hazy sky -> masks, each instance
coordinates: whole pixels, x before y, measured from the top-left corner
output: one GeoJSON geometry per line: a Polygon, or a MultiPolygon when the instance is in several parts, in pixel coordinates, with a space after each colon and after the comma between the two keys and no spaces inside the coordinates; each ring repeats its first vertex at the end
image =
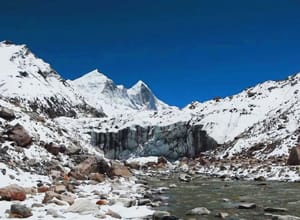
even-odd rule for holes
{"type": "Polygon", "coordinates": [[[194,100],[203,101],[214,97],[231,95],[257,83],[270,79],[281,79],[300,71],[300,0],[160,0],[86,0],[82,1],[46,0],[15,0],[1,2],[0,13],[0,32],[1,40],[9,39],[14,42],[27,44],[35,54],[51,64],[64,78],[73,79],[97,68],[118,83],[130,87],[140,79],[147,83],[157,96],[167,103],[181,107],[194,100]]]}

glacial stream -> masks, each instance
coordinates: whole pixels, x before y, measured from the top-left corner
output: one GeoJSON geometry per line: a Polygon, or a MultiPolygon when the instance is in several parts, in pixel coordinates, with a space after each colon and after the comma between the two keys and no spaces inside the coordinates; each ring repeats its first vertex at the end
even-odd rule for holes
{"type": "Polygon", "coordinates": [[[171,188],[164,194],[156,195],[163,198],[168,197],[164,204],[155,209],[168,211],[173,215],[182,219],[221,219],[215,216],[220,212],[227,213],[229,216],[225,219],[272,219],[271,215],[266,217],[266,213],[270,213],[263,210],[267,207],[276,208],[284,208],[288,210],[284,212],[273,212],[273,214],[280,215],[287,215],[300,216],[300,183],[273,182],[225,181],[215,178],[198,177],[189,182],[181,182],[175,177],[168,180],[162,180],[156,177],[148,180],[150,186],[154,188],[163,187],[168,187],[172,184],[176,184],[178,187],[171,188]],[[210,215],[200,216],[190,216],[186,215],[186,212],[197,207],[205,207],[211,211],[210,215]],[[243,202],[256,204],[256,208],[248,209],[242,209],[238,208],[239,204],[243,203],[243,202]]]}

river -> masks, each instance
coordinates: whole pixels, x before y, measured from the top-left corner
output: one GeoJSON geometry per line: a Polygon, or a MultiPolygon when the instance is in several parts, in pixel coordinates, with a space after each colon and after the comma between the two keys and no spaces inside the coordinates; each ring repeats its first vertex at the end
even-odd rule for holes
{"type": "Polygon", "coordinates": [[[272,214],[300,216],[300,183],[274,182],[237,181],[224,181],[218,178],[197,177],[190,182],[180,182],[176,176],[169,179],[163,180],[157,177],[153,177],[148,179],[149,185],[154,188],[163,187],[168,187],[172,184],[176,184],[178,187],[171,188],[165,194],[168,198],[165,204],[156,209],[169,211],[173,215],[183,219],[221,219],[215,216],[221,212],[227,213],[230,216],[225,219],[273,219],[269,216],[264,215],[267,214],[263,209],[267,207],[278,208],[285,208],[288,210],[284,212],[277,212],[272,214]],[[197,207],[205,207],[211,211],[211,214],[204,216],[190,216],[186,215],[186,212],[197,207]],[[239,209],[238,205],[244,202],[256,204],[256,208],[250,209],[239,209]]]}

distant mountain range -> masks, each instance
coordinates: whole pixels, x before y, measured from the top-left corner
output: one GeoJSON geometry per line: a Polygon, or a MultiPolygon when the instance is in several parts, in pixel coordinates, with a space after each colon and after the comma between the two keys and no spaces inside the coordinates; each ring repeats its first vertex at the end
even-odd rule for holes
{"type": "Polygon", "coordinates": [[[268,81],[243,91],[231,97],[219,98],[202,103],[194,102],[182,109],[168,105],[157,98],[146,84],[140,81],[128,89],[121,85],[117,85],[109,78],[95,70],[73,81],[65,80],[48,64],[36,56],[24,45],[16,45],[3,40],[0,44],[0,88],[1,100],[22,108],[26,112],[35,112],[58,123],[61,128],[71,132],[76,129],[76,134],[83,137],[95,146],[101,148],[108,157],[121,158],[126,158],[133,156],[163,155],[175,159],[184,156],[195,156],[203,151],[217,149],[214,155],[221,158],[242,155],[260,158],[286,156],[290,148],[299,143],[300,119],[300,73],[281,81],[268,81]]]}

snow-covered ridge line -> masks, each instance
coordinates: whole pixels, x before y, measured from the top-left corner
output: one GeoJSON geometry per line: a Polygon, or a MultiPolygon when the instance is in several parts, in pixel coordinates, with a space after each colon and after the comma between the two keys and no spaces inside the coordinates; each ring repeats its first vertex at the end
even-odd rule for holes
{"type": "Polygon", "coordinates": [[[273,155],[286,154],[290,147],[298,143],[295,139],[299,127],[298,108],[299,104],[300,74],[296,74],[281,81],[266,81],[232,96],[221,99],[215,99],[203,103],[195,102],[180,110],[175,107],[171,107],[159,100],[144,82],[138,81],[135,85],[128,89],[121,85],[117,85],[109,78],[97,70],[91,72],[73,81],[64,81],[49,65],[34,55],[23,45],[15,45],[3,41],[0,45],[0,92],[3,99],[19,103],[24,108],[53,117],[64,116],[73,117],[82,116],[81,118],[88,116],[103,116],[102,109],[109,116],[104,119],[79,120],[71,124],[77,123],[76,127],[82,132],[116,132],[127,128],[157,126],[163,127],[181,122],[192,125],[201,125],[204,131],[221,145],[231,143],[231,147],[222,155],[234,155],[252,147],[261,142],[268,143],[277,141],[274,134],[283,139],[280,146],[267,154],[273,155]],[[88,129],[78,128],[83,123],[89,124],[88,129]],[[284,117],[278,120],[274,123],[275,118],[284,117]]]}
{"type": "Polygon", "coordinates": [[[125,113],[126,112],[130,113],[134,113],[138,111],[160,111],[166,109],[173,109],[176,107],[171,107],[166,104],[157,98],[146,84],[140,80],[134,85],[129,89],[126,88],[122,85],[117,85],[110,79],[102,73],[101,73],[96,69],[86,74],[79,78],[72,81],[68,81],[81,95],[85,97],[89,104],[97,108],[103,108],[104,112],[109,115],[114,116],[125,113]]]}
{"type": "MultiPolygon", "coordinates": [[[[65,116],[75,117],[78,113],[84,113],[87,109],[96,114],[97,111],[87,104],[83,97],[77,93],[49,64],[38,58],[24,45],[15,45],[5,41],[0,43],[0,59],[1,63],[0,70],[0,92],[3,97],[22,103],[25,108],[42,113],[50,117],[65,116]]],[[[101,116],[101,111],[98,110],[98,116],[101,116]]]]}

